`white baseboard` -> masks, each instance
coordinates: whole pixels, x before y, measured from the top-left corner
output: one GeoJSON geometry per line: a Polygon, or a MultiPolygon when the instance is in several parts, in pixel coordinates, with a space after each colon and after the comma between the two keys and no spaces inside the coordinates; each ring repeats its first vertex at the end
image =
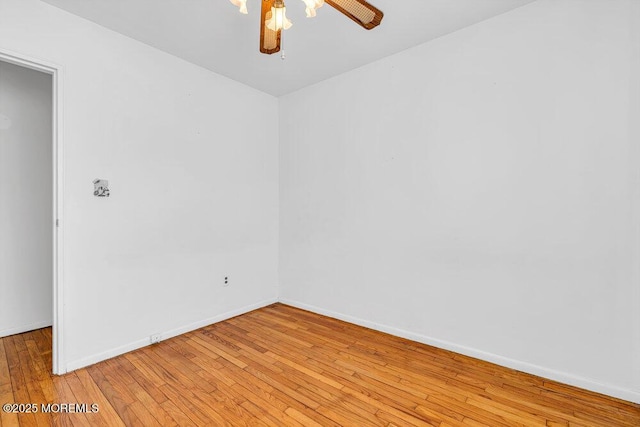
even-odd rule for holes
{"type": "Polygon", "coordinates": [[[640,403],[640,393],[635,391],[605,384],[586,378],[528,363],[446,341],[433,338],[419,334],[366,320],[285,298],[279,298],[281,303],[319,314],[404,338],[479,359],[520,371],[581,388],[636,403],[640,403]]]}
{"type": "MultiPolygon", "coordinates": [[[[160,341],[164,340],[228,319],[272,304],[277,302],[278,298],[271,298],[208,318],[177,328],[175,328],[160,334],[160,341]]],[[[70,372],[135,350],[146,346],[151,345],[149,336],[141,339],[113,349],[80,359],[66,363],[66,369],[64,373],[70,372]]]]}
{"type": "Polygon", "coordinates": [[[52,320],[48,320],[46,321],[36,322],[32,324],[15,327],[5,329],[0,331],[0,338],[8,336],[22,333],[43,328],[52,326],[52,320]]]}

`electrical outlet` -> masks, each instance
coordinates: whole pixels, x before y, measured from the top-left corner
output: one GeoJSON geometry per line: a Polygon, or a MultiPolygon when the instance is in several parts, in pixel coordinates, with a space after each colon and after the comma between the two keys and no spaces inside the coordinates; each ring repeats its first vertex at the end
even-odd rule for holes
{"type": "Polygon", "coordinates": [[[228,285],[229,287],[229,280],[228,276],[225,276],[224,278],[224,282],[223,286],[227,287],[228,285]]]}
{"type": "Polygon", "coordinates": [[[150,340],[151,344],[156,344],[160,342],[161,340],[160,334],[155,334],[150,336],[150,340]]]}

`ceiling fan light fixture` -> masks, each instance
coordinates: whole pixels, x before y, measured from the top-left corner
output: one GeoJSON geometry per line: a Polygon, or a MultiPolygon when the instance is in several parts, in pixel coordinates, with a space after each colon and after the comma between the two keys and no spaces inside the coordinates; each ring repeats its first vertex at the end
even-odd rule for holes
{"type": "Polygon", "coordinates": [[[248,12],[246,4],[247,0],[230,0],[231,3],[238,7],[239,7],[239,12],[243,14],[248,14],[248,12]]]}
{"type": "MultiPolygon", "coordinates": [[[[286,17],[286,8],[283,0],[261,0],[260,27],[260,52],[269,55],[282,51],[282,30],[287,30],[292,26],[292,22],[286,17]]],[[[307,17],[312,17],[316,15],[316,10],[324,5],[325,3],[368,30],[375,28],[380,24],[384,14],[366,0],[302,0],[306,6],[307,17]]],[[[230,0],[233,4],[246,3],[246,0],[230,0]]],[[[284,52],[281,58],[284,59],[284,52]]]]}
{"type": "Polygon", "coordinates": [[[286,8],[283,0],[276,0],[273,5],[271,9],[271,17],[267,20],[266,25],[267,28],[273,31],[277,31],[282,29],[287,30],[292,26],[292,22],[286,17],[286,8]]]}
{"type": "Polygon", "coordinates": [[[315,17],[316,15],[316,10],[321,7],[324,3],[324,0],[301,0],[305,3],[306,7],[306,16],[309,17],[315,17]]]}

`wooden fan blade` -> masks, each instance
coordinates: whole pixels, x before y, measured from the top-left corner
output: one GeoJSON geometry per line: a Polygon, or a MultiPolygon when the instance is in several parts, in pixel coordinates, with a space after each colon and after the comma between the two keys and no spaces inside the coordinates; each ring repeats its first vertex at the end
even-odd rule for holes
{"type": "Polygon", "coordinates": [[[363,27],[368,30],[372,29],[379,25],[383,17],[383,12],[378,9],[364,0],[325,0],[327,4],[333,7],[363,27]]]}
{"type": "Polygon", "coordinates": [[[280,51],[281,37],[281,30],[274,31],[266,27],[267,20],[271,18],[271,9],[274,3],[274,0],[262,0],[260,40],[260,52],[267,54],[272,54],[280,51]]]}

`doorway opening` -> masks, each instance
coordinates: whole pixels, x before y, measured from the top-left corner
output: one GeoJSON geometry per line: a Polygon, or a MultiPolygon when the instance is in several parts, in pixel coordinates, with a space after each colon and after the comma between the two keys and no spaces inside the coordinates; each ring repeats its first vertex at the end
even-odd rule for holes
{"type": "Polygon", "coordinates": [[[0,50],[0,292],[0,338],[47,327],[45,336],[51,336],[51,369],[54,374],[65,374],[62,354],[62,231],[61,227],[62,203],[61,74],[61,67],[0,50]]]}

